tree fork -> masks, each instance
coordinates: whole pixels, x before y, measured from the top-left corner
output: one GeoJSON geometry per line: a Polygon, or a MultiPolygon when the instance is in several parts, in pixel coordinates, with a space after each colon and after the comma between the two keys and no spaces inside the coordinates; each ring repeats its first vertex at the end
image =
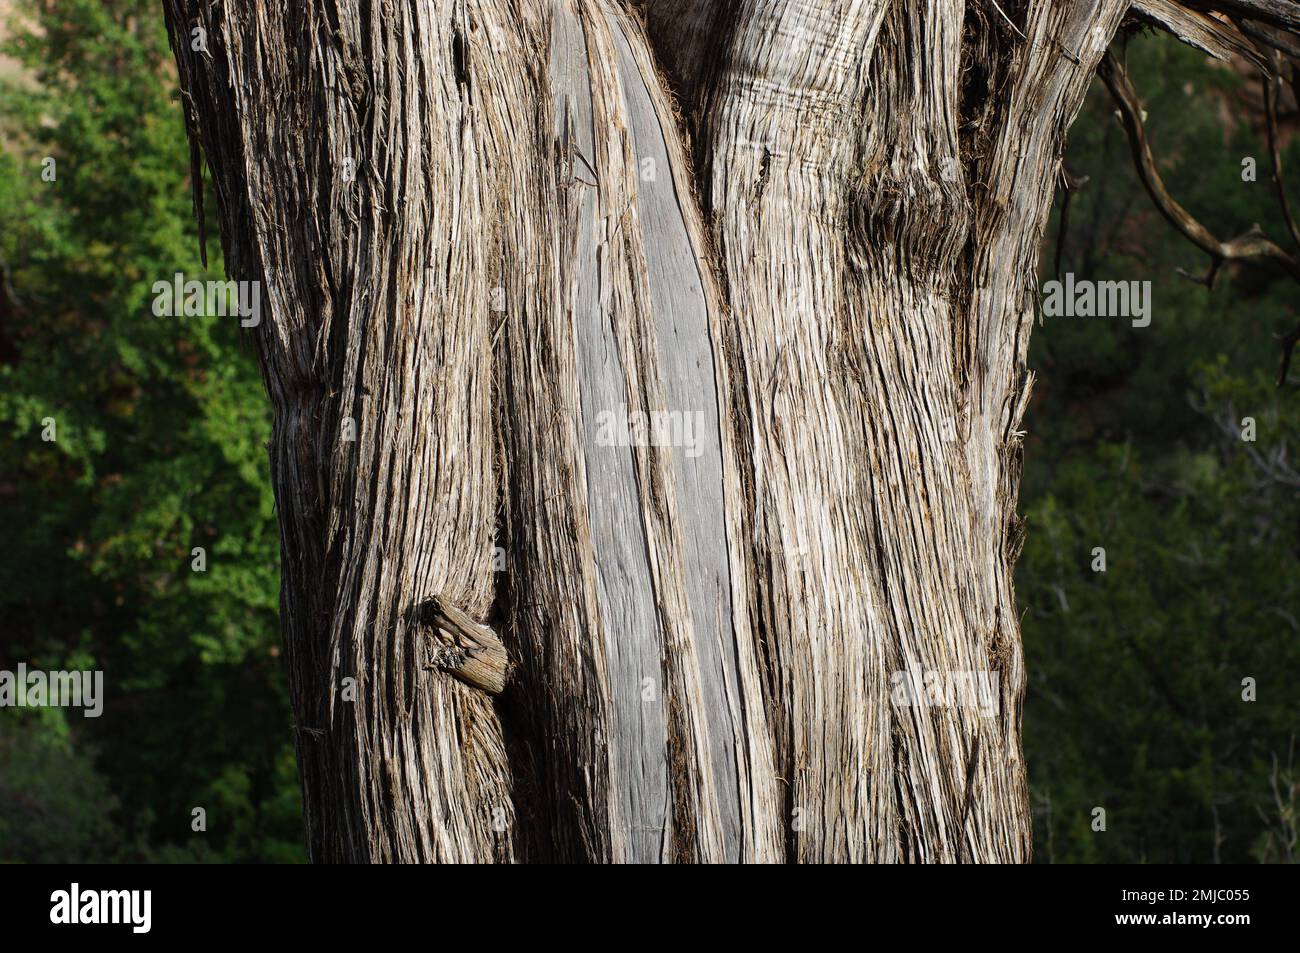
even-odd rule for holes
{"type": "Polygon", "coordinates": [[[268,314],[255,334],[275,422],[270,452],[283,540],[283,629],[295,720],[321,732],[300,734],[298,750],[310,851],[316,861],[844,861],[1028,860],[1030,824],[1019,731],[1024,676],[1011,574],[1018,543],[1019,423],[1029,388],[1023,358],[1034,308],[1034,274],[1067,128],[1128,3],[788,0],[645,5],[687,117],[680,119],[639,21],[615,0],[435,0],[379,6],[364,0],[215,7],[200,0],[165,0],[191,135],[211,166],[227,266],[233,278],[262,281],[268,314]],[[995,673],[999,711],[900,705],[891,693],[899,672],[995,673]],[[674,413],[690,445],[599,437],[611,414],[639,422],[674,413]],[[475,675],[424,664],[430,638],[472,641],[486,668],[475,675]],[[501,540],[509,569],[498,585],[489,555],[501,540]],[[436,592],[441,610],[413,613],[436,592]]]}

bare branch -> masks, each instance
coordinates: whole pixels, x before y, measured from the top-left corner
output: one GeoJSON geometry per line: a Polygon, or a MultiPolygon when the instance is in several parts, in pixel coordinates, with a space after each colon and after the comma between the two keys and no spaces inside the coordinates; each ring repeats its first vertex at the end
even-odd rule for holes
{"type": "Polygon", "coordinates": [[[1294,33],[1300,32],[1300,4],[1290,0],[1193,0],[1192,5],[1210,12],[1218,12],[1237,15],[1286,29],[1294,33]]]}
{"type": "Polygon", "coordinates": [[[1293,467],[1287,458],[1287,445],[1284,441],[1266,453],[1257,450],[1249,443],[1241,442],[1238,410],[1230,403],[1218,413],[1207,412],[1211,420],[1231,445],[1244,447],[1247,457],[1265,482],[1291,488],[1300,488],[1300,472],[1293,467]]]}
{"type": "Polygon", "coordinates": [[[1132,12],[1142,22],[1170,33],[1182,42],[1224,61],[1230,60],[1234,54],[1247,58],[1261,69],[1267,68],[1265,61],[1251,44],[1236,30],[1224,22],[1183,6],[1173,0],[1134,0],[1132,12]]]}
{"type": "Polygon", "coordinates": [[[1274,52],[1273,57],[1276,69],[1262,78],[1266,116],[1267,139],[1273,171],[1273,178],[1281,211],[1289,231],[1296,244],[1300,247],[1300,232],[1290,206],[1282,170],[1282,165],[1277,126],[1277,92],[1280,81],[1281,54],[1274,52]]]}
{"type": "Polygon", "coordinates": [[[1266,25],[1259,24],[1252,20],[1240,18],[1234,18],[1234,23],[1243,34],[1262,45],[1281,52],[1294,59],[1300,59],[1300,44],[1293,35],[1283,30],[1266,25]]]}
{"type": "Polygon", "coordinates": [[[1158,171],[1149,143],[1138,98],[1125,69],[1112,52],[1107,51],[1098,70],[1117,104],[1140,178],[1159,210],[1179,231],[1213,260],[1208,278],[1212,278],[1224,260],[1267,259],[1279,264],[1296,280],[1300,282],[1300,264],[1295,257],[1266,237],[1257,225],[1238,237],[1227,241],[1220,241],[1209,230],[1170,195],[1158,171]]]}
{"type": "MultiPolygon", "coordinates": [[[[1097,71],[1106,84],[1116,104],[1127,135],[1139,176],[1158,209],[1186,238],[1211,257],[1211,264],[1201,282],[1211,289],[1223,262],[1231,260],[1270,260],[1281,266],[1295,281],[1300,282],[1300,260],[1266,237],[1257,224],[1238,237],[1225,242],[1219,240],[1169,194],[1157,169],[1146,132],[1138,97],[1125,69],[1112,52],[1107,51],[1097,71]]],[[[1285,217],[1294,238],[1297,233],[1282,187],[1274,118],[1270,123],[1270,145],[1285,217]]],[[[1300,339],[1300,326],[1282,338],[1282,357],[1277,387],[1285,384],[1293,350],[1300,339]]],[[[1266,96],[1271,96],[1273,78],[1266,77],[1266,96]]]]}

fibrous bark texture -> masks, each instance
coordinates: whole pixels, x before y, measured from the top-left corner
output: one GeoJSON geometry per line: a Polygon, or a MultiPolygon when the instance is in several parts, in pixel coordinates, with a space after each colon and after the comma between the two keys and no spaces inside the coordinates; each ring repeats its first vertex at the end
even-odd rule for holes
{"type": "Polygon", "coordinates": [[[1024,676],[1011,574],[1020,536],[1015,511],[1036,260],[1068,125],[1127,7],[1123,0],[645,0],[306,0],[292,5],[165,0],[191,134],[211,165],[229,272],[264,284],[258,346],[276,419],[271,456],[283,537],[283,624],[312,859],[342,861],[1025,861],[1030,828],[1019,732],[1024,676]],[[989,706],[900,698],[898,683],[977,676],[995,688],[989,706]]]}

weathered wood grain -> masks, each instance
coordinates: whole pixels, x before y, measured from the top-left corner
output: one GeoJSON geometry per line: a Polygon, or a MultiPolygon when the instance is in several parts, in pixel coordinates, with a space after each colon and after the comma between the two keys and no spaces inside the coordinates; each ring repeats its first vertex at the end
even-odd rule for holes
{"type": "MultiPolygon", "coordinates": [[[[319,861],[1024,861],[1030,856],[1028,798],[1019,739],[1024,670],[1011,572],[1022,532],[1015,513],[1036,263],[1068,126],[1129,4],[1124,0],[669,0],[638,2],[654,43],[624,0],[418,0],[410,3],[165,0],[190,133],[210,164],[231,276],[261,282],[268,307],[255,338],[276,420],[270,451],[283,541],[283,624],[310,852],[319,861]],[[900,703],[891,691],[899,673],[985,674],[995,686],[993,709],[900,703]],[[659,414],[678,427],[667,442],[637,431],[630,421],[659,414]],[[208,31],[205,52],[187,42],[195,25],[208,31]]],[[[1286,28],[1300,7],[1277,0],[1190,5],[1142,0],[1139,12],[1214,53],[1235,49],[1237,34],[1200,7],[1286,28]]]]}
{"type": "Polygon", "coordinates": [[[562,855],[633,861],[732,860],[756,856],[755,840],[744,833],[756,810],[750,760],[766,758],[766,726],[744,721],[741,696],[746,678],[753,693],[753,649],[747,626],[732,619],[733,580],[724,501],[723,444],[710,323],[720,308],[671,110],[636,23],[609,3],[557,3],[551,46],[552,126],[560,159],[561,203],[554,307],[542,306],[544,328],[507,325],[505,381],[528,392],[505,416],[522,413],[524,426],[511,425],[509,459],[529,471],[516,484],[511,506],[520,558],[515,584],[538,609],[514,614],[526,696],[537,700],[534,724],[542,737],[588,733],[605,746],[595,764],[546,740],[537,761],[548,766],[551,803],[561,816],[573,809],[575,830],[589,830],[600,819],[602,840],[576,832],[559,846],[562,855]],[[690,446],[608,442],[608,420],[660,413],[690,424],[690,446]],[[556,484],[574,485],[559,525],[540,540],[531,528],[550,519],[556,484]],[[554,686],[579,684],[600,716],[554,696],[554,686]],[[577,601],[585,606],[582,617],[557,621],[544,607],[577,601]],[[558,418],[578,425],[559,446],[542,429],[558,418]],[[573,628],[573,651],[554,652],[557,625],[573,628]],[[555,387],[538,398],[532,382],[541,369],[555,387]],[[566,780],[582,772],[600,783],[578,791],[566,780]],[[576,578],[586,581],[583,601],[568,591],[576,578]],[[552,549],[556,538],[578,540],[561,554],[552,549]]]}
{"type": "Polygon", "coordinates": [[[1232,26],[1216,18],[1182,6],[1173,0],[1134,0],[1131,11],[1141,21],[1169,32],[1185,43],[1224,61],[1239,56],[1262,66],[1265,62],[1253,45],[1232,26]]]}

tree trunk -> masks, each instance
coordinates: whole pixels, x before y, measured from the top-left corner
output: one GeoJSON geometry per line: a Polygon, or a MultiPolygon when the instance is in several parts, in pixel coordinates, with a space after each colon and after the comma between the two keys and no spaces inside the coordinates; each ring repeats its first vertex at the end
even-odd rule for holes
{"type": "Polygon", "coordinates": [[[1016,500],[1037,255],[1069,122],[1127,5],[1126,1],[644,0],[648,30],[619,0],[342,0],[212,6],[198,0],[165,0],[191,134],[211,166],[231,277],[262,282],[263,318],[255,333],[276,423],[270,451],[283,540],[283,625],[310,852],[315,861],[1025,861],[1031,828],[1019,734],[1024,677],[1011,571],[1020,544],[1016,500]],[[911,700],[899,686],[974,674],[997,684],[992,707],[973,708],[952,695],[911,700]]]}

